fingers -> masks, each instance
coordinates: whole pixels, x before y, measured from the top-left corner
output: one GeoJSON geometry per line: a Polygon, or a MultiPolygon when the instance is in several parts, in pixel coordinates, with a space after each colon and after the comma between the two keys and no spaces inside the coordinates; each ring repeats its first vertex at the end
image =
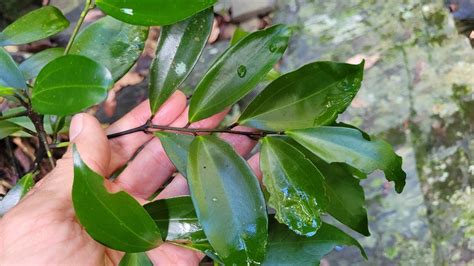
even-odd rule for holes
{"type": "MultiPolygon", "coordinates": [[[[158,138],[155,138],[151,140],[129,164],[115,181],[118,184],[134,196],[146,199],[156,191],[176,170],[174,166],[168,158],[158,138]]],[[[227,110],[209,118],[196,122],[189,127],[193,128],[197,127],[202,128],[213,128],[219,125],[229,110],[227,110]]],[[[188,115],[186,111],[170,125],[174,127],[184,127],[187,123],[188,115]]]]}
{"type": "MultiPolygon", "coordinates": [[[[70,133],[70,139],[71,143],[75,144],[78,151],[83,161],[94,171],[104,176],[108,173],[108,166],[110,159],[110,151],[108,141],[104,131],[97,119],[88,114],[82,113],[74,116],[71,122],[70,133]]],[[[69,198],[73,180],[73,174],[72,145],[71,145],[65,155],[57,163],[57,167],[38,184],[37,189],[44,189],[51,191],[57,192],[69,198]]]]}
{"type": "MultiPolygon", "coordinates": [[[[111,162],[109,168],[109,174],[115,171],[126,163],[134,155],[138,148],[151,139],[153,136],[138,131],[137,133],[126,135],[110,140],[110,144],[112,156],[111,162]]],[[[174,121],[182,114],[186,107],[187,100],[185,95],[180,91],[176,91],[161,107],[153,119],[153,124],[165,125],[169,125],[174,121]]],[[[151,114],[149,105],[149,101],[144,101],[125,116],[107,128],[106,132],[109,134],[123,131],[143,125],[150,118],[151,114]]]]}

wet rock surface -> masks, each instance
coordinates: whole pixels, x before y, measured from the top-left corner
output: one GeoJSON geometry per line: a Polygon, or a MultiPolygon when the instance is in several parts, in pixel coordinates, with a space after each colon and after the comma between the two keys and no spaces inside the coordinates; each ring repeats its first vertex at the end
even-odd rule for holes
{"type": "Polygon", "coordinates": [[[472,189],[474,174],[474,54],[467,38],[457,33],[453,19],[442,1],[349,1],[317,1],[279,1],[279,11],[275,13],[274,22],[296,24],[299,28],[282,63],[282,69],[287,72],[313,60],[328,60],[358,62],[363,58],[372,65],[366,69],[363,85],[355,101],[340,120],[350,122],[396,145],[398,153],[404,157],[404,167],[408,175],[405,191],[399,195],[394,192],[390,184],[383,182],[380,174],[374,174],[363,182],[367,197],[371,238],[358,237],[364,247],[368,249],[369,261],[360,260],[356,250],[345,249],[331,254],[322,264],[341,265],[468,265],[474,262],[474,195],[472,189]]]}

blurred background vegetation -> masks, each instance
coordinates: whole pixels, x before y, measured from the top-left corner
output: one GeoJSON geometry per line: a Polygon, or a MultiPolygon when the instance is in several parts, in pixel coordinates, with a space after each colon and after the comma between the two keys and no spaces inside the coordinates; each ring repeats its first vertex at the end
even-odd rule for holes
{"type": "MultiPolygon", "coordinates": [[[[209,42],[197,67],[183,88],[188,94],[213,60],[228,47],[228,43],[237,26],[250,32],[278,22],[296,26],[297,30],[285,56],[278,66],[283,73],[315,60],[329,60],[356,63],[366,59],[366,70],[362,89],[342,119],[391,142],[404,159],[404,168],[408,173],[406,189],[400,196],[376,173],[363,182],[367,197],[371,237],[367,238],[356,236],[367,250],[370,260],[365,262],[355,250],[341,247],[323,261],[321,265],[474,265],[474,56],[472,48],[474,37],[474,0],[257,0],[228,0],[219,2],[215,9],[217,16],[209,42]]],[[[105,123],[112,122],[146,98],[148,67],[154,54],[155,42],[159,34],[159,28],[153,28],[143,55],[131,72],[115,86],[106,102],[92,111],[105,123]]],[[[0,194],[4,193],[16,180],[10,154],[14,156],[19,168],[29,169],[34,152],[29,139],[13,138],[0,145],[0,181],[0,194]]],[[[21,15],[48,2],[39,0],[1,0],[0,5],[0,30],[21,15]]],[[[18,61],[49,47],[64,46],[70,30],[51,39],[24,46],[7,48],[18,61]]],[[[72,22],[77,20],[82,4],[82,0],[51,0],[50,4],[60,7],[72,22]]],[[[99,11],[90,13],[86,21],[90,23],[103,15],[99,11]]],[[[0,104],[0,111],[8,108],[5,102],[0,104]]],[[[238,107],[233,110],[234,117],[240,112],[238,107]]],[[[243,99],[241,107],[249,100],[243,99]]]]}

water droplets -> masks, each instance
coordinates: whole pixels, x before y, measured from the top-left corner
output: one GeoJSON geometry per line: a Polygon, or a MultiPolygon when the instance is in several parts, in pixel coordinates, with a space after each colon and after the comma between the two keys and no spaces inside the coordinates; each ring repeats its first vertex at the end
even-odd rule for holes
{"type": "Polygon", "coordinates": [[[134,13],[133,9],[127,8],[121,8],[120,11],[125,14],[132,16],[134,13]]]}
{"type": "Polygon", "coordinates": [[[237,73],[240,78],[242,78],[246,76],[247,70],[246,66],[242,65],[240,65],[237,69],[237,73]]]}
{"type": "Polygon", "coordinates": [[[269,48],[270,52],[274,53],[275,51],[276,53],[277,48],[278,48],[276,44],[274,43],[272,43],[269,48]]]}

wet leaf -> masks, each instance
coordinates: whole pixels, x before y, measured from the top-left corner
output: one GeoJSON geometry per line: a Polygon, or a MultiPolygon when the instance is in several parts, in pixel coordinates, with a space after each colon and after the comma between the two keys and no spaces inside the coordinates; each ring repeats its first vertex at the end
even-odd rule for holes
{"type": "Polygon", "coordinates": [[[27,89],[26,83],[21,72],[16,64],[12,58],[7,51],[0,47],[0,86],[9,87],[17,89],[27,89]]]}
{"type": "Polygon", "coordinates": [[[0,121],[0,140],[9,136],[17,132],[22,130],[22,127],[12,122],[8,121],[0,121]]]}
{"type": "Polygon", "coordinates": [[[234,45],[241,40],[246,37],[251,33],[244,30],[240,27],[237,27],[233,35],[229,45],[231,46],[234,45]]]}
{"type": "Polygon", "coordinates": [[[159,107],[163,104],[188,76],[196,64],[209,37],[212,27],[214,17],[212,9],[206,9],[191,17],[178,23],[168,26],[162,27],[156,53],[155,59],[153,60],[150,72],[150,103],[153,114],[157,112],[159,107]]]}
{"type": "Polygon", "coordinates": [[[312,162],[306,159],[305,155],[283,139],[274,137],[265,137],[262,141],[262,146],[260,156],[260,165],[263,175],[263,182],[270,195],[268,204],[276,210],[276,219],[300,235],[311,236],[315,235],[322,223],[320,216],[322,210],[326,209],[328,204],[324,184],[324,178],[320,171],[314,166],[312,162]]]}
{"type": "Polygon", "coordinates": [[[99,103],[105,99],[107,95],[107,90],[113,86],[113,80],[111,74],[106,68],[95,61],[83,56],[73,55],[67,55],[57,58],[51,62],[42,69],[37,78],[32,93],[32,106],[35,111],[42,114],[65,115],[73,114],[79,112],[84,109],[99,103]]]}
{"type": "Polygon", "coordinates": [[[148,34],[148,27],[130,25],[108,16],[98,20],[91,24],[79,33],[70,51],[71,54],[76,54],[85,56],[98,62],[106,67],[112,74],[114,80],[116,81],[126,74],[135,63],[143,51],[148,34]]]}
{"type": "Polygon", "coordinates": [[[26,44],[49,37],[58,33],[65,29],[69,26],[69,21],[64,16],[58,8],[51,6],[46,6],[28,13],[5,28],[0,34],[0,46],[17,45],[26,44]]]}
{"type": "Polygon", "coordinates": [[[199,222],[190,196],[184,196],[180,197],[170,198],[156,201],[149,203],[144,206],[147,211],[153,219],[160,229],[164,241],[171,241],[171,243],[190,249],[201,251],[212,256],[217,256],[211,246],[199,222]]]}
{"type": "MultiPolygon", "coordinates": [[[[0,218],[4,215],[11,209],[17,205],[20,201],[26,194],[35,184],[34,179],[35,175],[33,173],[29,173],[22,177],[17,183],[5,196],[0,202],[0,218]]],[[[1,124],[0,126],[0,132],[2,129],[1,124]]]]}
{"type": "Polygon", "coordinates": [[[238,155],[230,145],[214,136],[199,136],[192,142],[189,154],[187,171],[190,190],[197,215],[207,237],[212,246],[224,263],[229,264],[236,264],[257,263],[262,261],[264,256],[267,238],[267,216],[263,194],[257,179],[244,159],[238,155]]]}
{"type": "Polygon", "coordinates": [[[160,232],[157,226],[151,217],[139,203],[127,193],[123,191],[113,194],[108,193],[104,186],[104,178],[90,169],[82,160],[74,145],[73,149],[74,163],[74,180],[72,192],[72,199],[77,218],[91,236],[93,238],[99,242],[113,249],[131,253],[142,252],[155,248],[162,243],[160,232]]]}
{"type": "Polygon", "coordinates": [[[182,175],[186,177],[186,171],[188,158],[188,154],[190,146],[194,138],[192,135],[187,135],[168,132],[155,132],[155,136],[159,137],[160,140],[167,155],[177,169],[182,175]]]}
{"type": "Polygon", "coordinates": [[[280,59],[287,47],[290,35],[290,31],[285,25],[276,25],[267,29],[255,32],[250,34],[235,45],[228,48],[226,52],[215,61],[203,78],[197,86],[190,103],[189,116],[190,121],[193,122],[209,117],[223,110],[227,107],[235,103],[251,91],[265,76],[272,68],[275,63],[280,59]]]}
{"type": "Polygon", "coordinates": [[[318,127],[311,129],[292,130],[285,132],[291,137],[306,148],[328,163],[337,162],[345,163],[360,170],[364,173],[368,174],[378,169],[383,170],[388,181],[395,181],[395,190],[399,193],[401,193],[405,184],[406,175],[402,168],[402,158],[395,153],[390,145],[384,141],[378,140],[369,141],[364,138],[361,132],[355,129],[342,127],[318,127]]]}
{"type": "Polygon", "coordinates": [[[345,245],[348,246],[354,246],[358,248],[365,259],[367,257],[363,248],[356,240],[339,229],[327,223],[323,223],[317,234],[311,237],[307,237],[298,235],[274,219],[270,219],[269,230],[269,240],[265,259],[262,265],[318,265],[323,256],[329,253],[337,246],[345,245]]]}
{"type": "Polygon", "coordinates": [[[250,104],[244,111],[239,119],[239,123],[248,126],[268,130],[284,130],[306,128],[317,126],[331,124],[349,105],[359,89],[363,75],[363,62],[357,65],[329,62],[315,62],[304,66],[299,69],[281,76],[267,86],[250,104]]]}
{"type": "Polygon", "coordinates": [[[185,19],[196,13],[212,6],[217,0],[195,0],[191,1],[185,0],[163,0],[159,1],[153,0],[96,0],[96,5],[105,13],[120,20],[131,24],[148,26],[169,25],[185,19]]]}
{"type": "Polygon", "coordinates": [[[143,253],[126,253],[124,257],[120,260],[119,266],[153,266],[153,264],[147,255],[148,254],[141,252],[143,253]]]}
{"type": "Polygon", "coordinates": [[[57,58],[62,56],[64,53],[64,48],[50,48],[33,55],[20,64],[19,68],[23,75],[26,80],[35,79],[44,66],[45,66],[50,62],[57,58]]]}

